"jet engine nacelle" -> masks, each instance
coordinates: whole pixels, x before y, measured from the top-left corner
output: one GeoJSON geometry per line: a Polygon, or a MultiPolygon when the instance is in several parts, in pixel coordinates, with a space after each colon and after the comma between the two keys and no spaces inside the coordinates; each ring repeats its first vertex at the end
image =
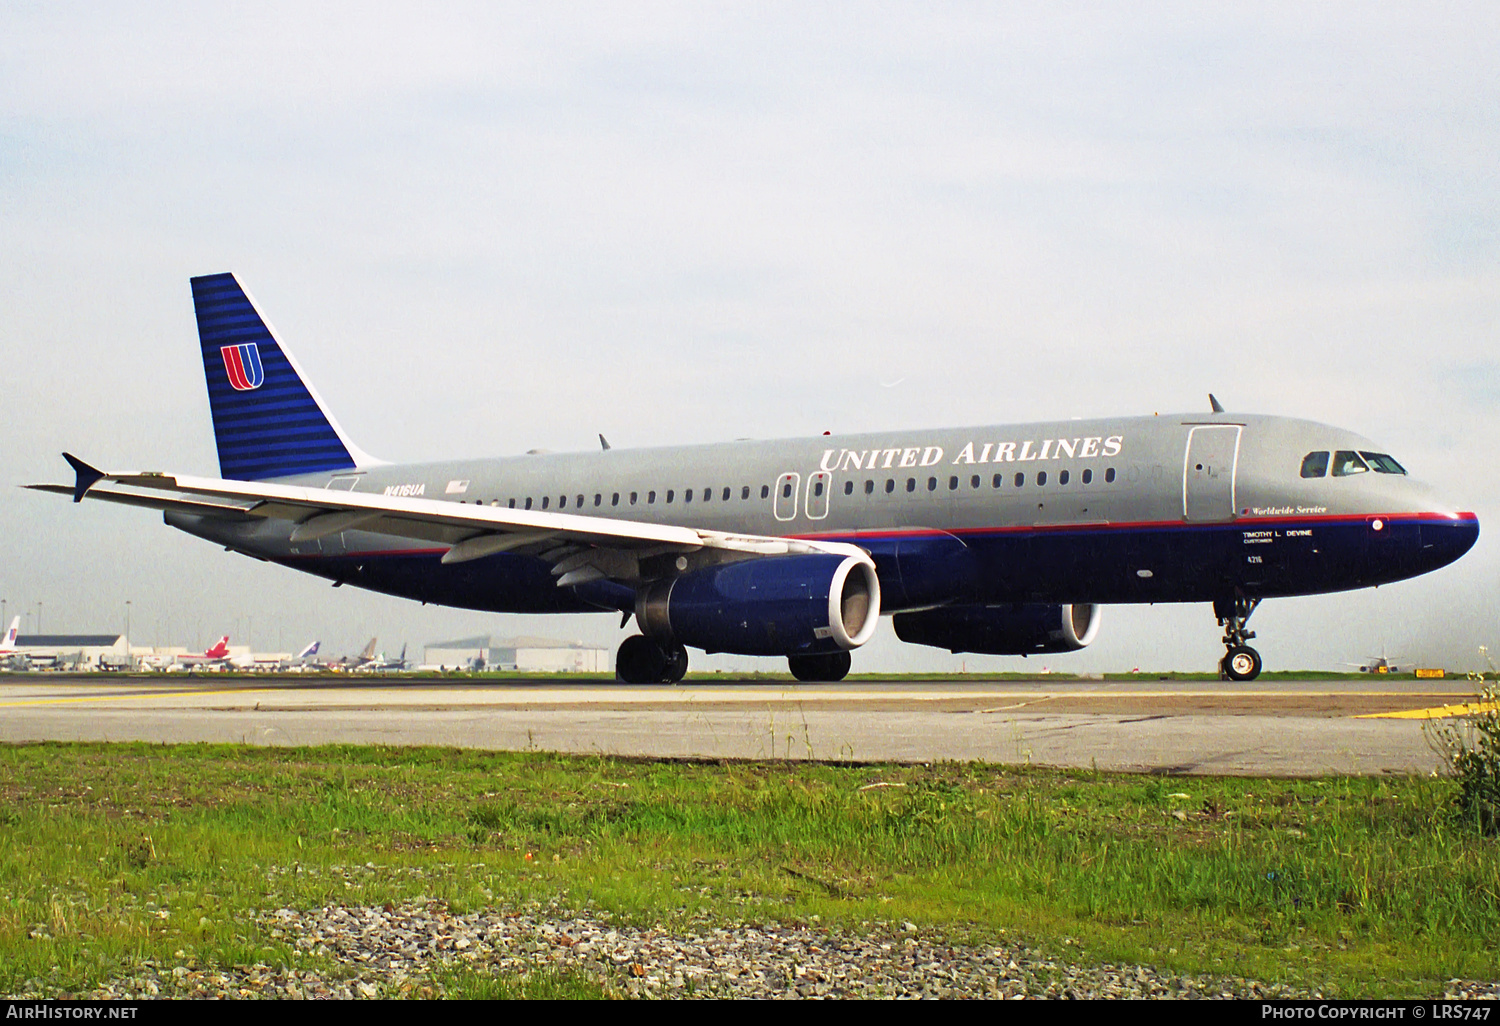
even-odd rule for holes
{"type": "Polygon", "coordinates": [[[893,618],[897,636],[905,642],[949,649],[955,653],[966,652],[1003,655],[1022,655],[1080,650],[1093,641],[1099,627],[1100,607],[1094,604],[1053,605],[1015,604],[1001,606],[963,605],[896,614],[893,618]]]}
{"type": "Polygon", "coordinates": [[[830,653],[852,649],[866,643],[876,630],[880,609],[880,588],[873,564],[866,558],[829,554],[802,554],[753,559],[700,569],[671,579],[655,581],[638,592],[636,614],[643,633],[658,640],[718,652],[752,655],[794,655],[830,653]]]}

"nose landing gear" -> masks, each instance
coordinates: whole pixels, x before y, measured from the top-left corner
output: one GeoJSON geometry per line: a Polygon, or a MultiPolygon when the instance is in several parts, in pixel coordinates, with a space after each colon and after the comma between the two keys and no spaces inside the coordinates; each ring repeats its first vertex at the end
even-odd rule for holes
{"type": "Polygon", "coordinates": [[[1231,599],[1214,601],[1214,611],[1219,624],[1225,627],[1224,643],[1227,650],[1219,665],[1221,678],[1237,681],[1247,681],[1255,679],[1262,670],[1262,658],[1256,650],[1245,643],[1255,637],[1255,633],[1246,629],[1246,623],[1261,600],[1236,595],[1231,599]]]}

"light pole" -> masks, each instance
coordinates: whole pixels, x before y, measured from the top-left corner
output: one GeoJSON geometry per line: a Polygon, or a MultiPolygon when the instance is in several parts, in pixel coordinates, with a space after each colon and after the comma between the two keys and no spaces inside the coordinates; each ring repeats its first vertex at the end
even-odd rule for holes
{"type": "Polygon", "coordinates": [[[43,603],[38,599],[37,606],[36,634],[41,635],[42,631],[42,621],[41,616],[43,603]]]}
{"type": "Polygon", "coordinates": [[[131,600],[125,600],[125,635],[128,648],[131,622],[130,616],[131,612],[131,600]]]}

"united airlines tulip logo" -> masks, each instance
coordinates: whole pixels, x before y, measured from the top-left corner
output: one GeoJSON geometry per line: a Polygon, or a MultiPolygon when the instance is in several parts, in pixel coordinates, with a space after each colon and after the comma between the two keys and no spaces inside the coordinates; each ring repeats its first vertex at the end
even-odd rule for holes
{"type": "Polygon", "coordinates": [[[256,343],[221,347],[221,354],[227,376],[233,388],[238,391],[252,390],[261,386],[264,380],[264,373],[256,343]]]}

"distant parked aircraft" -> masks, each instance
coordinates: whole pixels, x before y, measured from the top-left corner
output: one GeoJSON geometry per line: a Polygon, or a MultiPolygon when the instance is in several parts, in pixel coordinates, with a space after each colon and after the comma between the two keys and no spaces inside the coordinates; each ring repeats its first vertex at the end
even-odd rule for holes
{"type": "Polygon", "coordinates": [[[407,669],[407,662],[406,655],[407,647],[404,643],[400,655],[397,659],[387,659],[383,653],[369,662],[357,668],[362,672],[399,672],[407,669]]]}
{"type": "Polygon", "coordinates": [[[177,664],[189,668],[212,666],[226,666],[232,661],[228,651],[229,635],[224,635],[215,644],[200,654],[186,654],[175,657],[177,664]]]}
{"type": "Polygon", "coordinates": [[[377,637],[372,637],[362,651],[357,656],[346,656],[328,665],[331,669],[348,671],[363,668],[374,661],[377,641],[377,637]]]}

